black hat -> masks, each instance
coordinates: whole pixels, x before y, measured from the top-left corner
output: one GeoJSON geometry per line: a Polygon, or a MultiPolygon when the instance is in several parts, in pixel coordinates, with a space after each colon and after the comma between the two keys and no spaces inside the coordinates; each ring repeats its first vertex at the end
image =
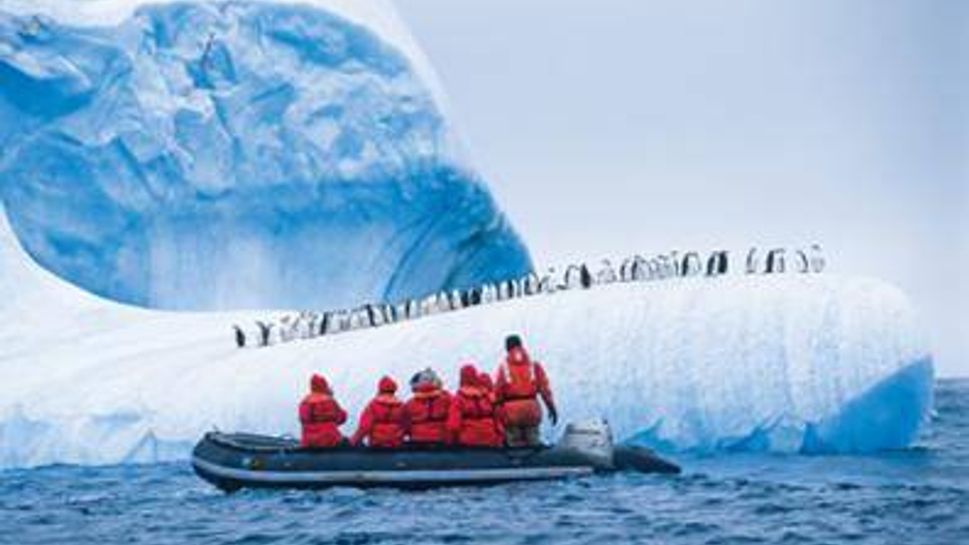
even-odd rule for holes
{"type": "Polygon", "coordinates": [[[522,348],[522,341],[519,335],[513,334],[506,337],[505,342],[506,351],[510,351],[514,348],[522,348]]]}

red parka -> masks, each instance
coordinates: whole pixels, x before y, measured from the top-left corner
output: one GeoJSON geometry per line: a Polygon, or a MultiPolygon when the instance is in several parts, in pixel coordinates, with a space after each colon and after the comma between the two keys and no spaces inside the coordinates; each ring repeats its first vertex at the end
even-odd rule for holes
{"type": "Polygon", "coordinates": [[[540,396],[551,414],[555,416],[556,410],[554,401],[547,376],[541,364],[531,361],[523,347],[514,347],[509,350],[506,361],[499,367],[495,383],[496,400],[501,406],[501,416],[505,426],[514,427],[532,427],[541,425],[542,411],[537,399],[540,396]]]}
{"type": "Polygon", "coordinates": [[[473,365],[466,365],[461,369],[460,378],[460,387],[457,393],[452,397],[448,420],[448,429],[454,439],[458,444],[466,446],[486,446],[497,447],[503,445],[503,438],[499,431],[497,424],[495,407],[489,395],[478,386],[478,374],[473,365]]]}
{"type": "Polygon", "coordinates": [[[324,448],[337,446],[343,439],[338,427],[344,423],[348,417],[346,413],[335,400],[328,384],[324,377],[315,374],[311,377],[310,386],[311,392],[301,401],[299,408],[299,415],[302,426],[301,446],[306,447],[324,448]]]}
{"type": "Polygon", "coordinates": [[[405,417],[407,424],[407,435],[411,443],[426,444],[444,444],[449,442],[449,435],[447,429],[447,424],[451,401],[451,395],[446,391],[429,382],[418,385],[413,396],[404,406],[405,417]]]}
{"type": "Polygon", "coordinates": [[[380,378],[378,386],[378,394],[367,406],[361,416],[358,427],[352,438],[352,444],[361,445],[365,437],[370,447],[389,448],[396,448],[402,446],[405,430],[405,420],[403,404],[395,395],[397,384],[389,377],[380,378]]]}

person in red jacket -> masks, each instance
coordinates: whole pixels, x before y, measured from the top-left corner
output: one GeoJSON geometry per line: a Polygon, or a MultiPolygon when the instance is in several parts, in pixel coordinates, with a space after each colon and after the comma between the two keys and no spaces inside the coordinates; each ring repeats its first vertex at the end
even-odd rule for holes
{"type": "Polygon", "coordinates": [[[487,396],[494,406],[494,418],[499,440],[499,447],[504,445],[505,432],[501,406],[497,401],[497,396],[491,376],[485,372],[479,372],[478,379],[478,385],[487,396]]]}
{"type": "Polygon", "coordinates": [[[477,446],[498,447],[502,445],[503,440],[496,426],[494,405],[488,395],[478,386],[478,373],[473,365],[468,364],[462,367],[460,373],[460,388],[452,398],[448,418],[447,427],[455,442],[463,446],[477,446]]]}
{"type": "Polygon", "coordinates": [[[299,416],[302,427],[301,446],[308,448],[326,448],[338,446],[344,440],[339,430],[339,426],[346,422],[347,415],[334,398],[331,390],[325,378],[317,374],[313,374],[310,381],[310,393],[304,397],[299,406],[299,416]]]}
{"type": "Polygon", "coordinates": [[[396,396],[397,384],[391,377],[383,376],[378,383],[378,394],[367,406],[361,416],[358,427],[351,440],[354,445],[361,445],[366,438],[368,446],[382,448],[396,448],[402,446],[405,429],[405,424],[403,404],[396,396]]]}
{"type": "Polygon", "coordinates": [[[540,395],[546,407],[553,425],[557,424],[557,412],[547,376],[541,364],[531,361],[518,335],[512,335],[506,338],[507,359],[499,367],[495,383],[496,398],[501,407],[501,415],[504,426],[506,444],[511,447],[540,445],[539,427],[542,419],[542,411],[537,399],[540,395]]]}
{"type": "Polygon", "coordinates": [[[441,387],[441,383],[436,374],[429,368],[417,374],[412,380],[411,385],[413,395],[404,405],[405,420],[407,424],[406,435],[410,443],[425,445],[440,445],[449,443],[449,434],[447,428],[447,423],[451,401],[451,395],[441,387]]]}

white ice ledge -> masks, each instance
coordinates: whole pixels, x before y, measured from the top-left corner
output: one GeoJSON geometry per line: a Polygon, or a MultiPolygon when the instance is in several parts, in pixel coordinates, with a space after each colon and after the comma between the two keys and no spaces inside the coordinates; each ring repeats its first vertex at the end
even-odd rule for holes
{"type": "Polygon", "coordinates": [[[491,370],[496,366],[506,333],[522,333],[534,356],[547,365],[564,420],[595,416],[608,417],[620,439],[632,438],[670,449],[734,449],[853,452],[910,445],[931,404],[932,363],[907,299],[895,288],[877,280],[826,275],[784,276],[730,276],[608,286],[497,303],[373,329],[261,349],[237,349],[231,340],[231,324],[255,318],[245,313],[167,313],[128,308],[88,296],[36,267],[25,255],[0,212],[0,362],[0,468],[58,463],[101,464],[183,458],[202,433],[213,428],[280,434],[297,432],[296,407],[311,371],[326,373],[340,400],[355,416],[372,392],[378,376],[388,372],[403,382],[417,369],[432,364],[454,385],[459,363],[472,360],[491,370]]]}

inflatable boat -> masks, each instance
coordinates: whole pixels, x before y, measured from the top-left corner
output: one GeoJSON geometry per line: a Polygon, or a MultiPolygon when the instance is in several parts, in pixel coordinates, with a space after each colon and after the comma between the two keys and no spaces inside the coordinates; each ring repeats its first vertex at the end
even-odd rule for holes
{"type": "Polygon", "coordinates": [[[642,447],[613,445],[608,427],[604,422],[567,425],[561,441],[557,445],[526,448],[420,447],[411,445],[391,450],[344,446],[327,449],[302,449],[295,439],[240,433],[209,432],[196,446],[192,456],[193,469],[202,478],[227,492],[243,488],[323,488],[337,486],[368,487],[427,488],[441,486],[498,484],[507,482],[557,479],[584,476],[602,472],[629,471],[657,473],[678,473],[680,468],[642,447]]]}

